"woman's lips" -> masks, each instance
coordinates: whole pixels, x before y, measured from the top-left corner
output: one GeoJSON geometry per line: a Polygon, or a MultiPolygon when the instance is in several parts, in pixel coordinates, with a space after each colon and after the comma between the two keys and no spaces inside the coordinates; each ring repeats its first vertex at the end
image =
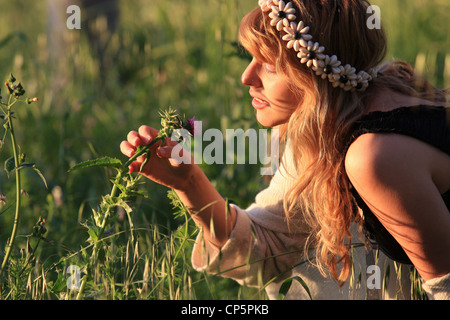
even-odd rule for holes
{"type": "Polygon", "coordinates": [[[258,110],[263,109],[269,106],[269,104],[265,101],[261,100],[257,98],[254,98],[252,102],[253,107],[258,110]]]}
{"type": "Polygon", "coordinates": [[[270,106],[270,104],[266,101],[262,99],[258,98],[253,95],[251,95],[253,98],[252,102],[252,106],[256,109],[260,110],[270,106]]]}

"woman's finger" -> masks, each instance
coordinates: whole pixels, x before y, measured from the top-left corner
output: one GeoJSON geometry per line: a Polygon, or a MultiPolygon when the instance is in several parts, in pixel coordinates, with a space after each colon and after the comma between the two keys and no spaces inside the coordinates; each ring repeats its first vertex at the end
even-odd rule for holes
{"type": "Polygon", "coordinates": [[[177,166],[181,164],[191,164],[194,162],[190,153],[184,150],[180,144],[175,144],[177,145],[168,146],[164,146],[157,149],[157,156],[160,158],[164,158],[169,159],[172,165],[176,165],[177,166]]]}
{"type": "Polygon", "coordinates": [[[157,154],[159,158],[171,158],[171,152],[172,154],[173,147],[168,146],[164,146],[157,149],[157,154]]]}
{"type": "Polygon", "coordinates": [[[138,133],[144,145],[146,145],[148,144],[154,139],[158,136],[159,131],[154,128],[144,125],[138,129],[138,133]]]}
{"type": "Polygon", "coordinates": [[[122,141],[120,145],[120,150],[124,155],[128,157],[132,157],[134,154],[136,150],[136,148],[127,141],[122,141]]]}
{"type": "Polygon", "coordinates": [[[140,172],[141,166],[142,163],[137,161],[135,161],[131,163],[128,168],[129,169],[129,173],[138,172],[140,172]]]}
{"type": "Polygon", "coordinates": [[[127,141],[132,145],[136,147],[142,145],[146,143],[141,138],[141,137],[138,132],[134,131],[130,131],[127,136],[127,141]]]}

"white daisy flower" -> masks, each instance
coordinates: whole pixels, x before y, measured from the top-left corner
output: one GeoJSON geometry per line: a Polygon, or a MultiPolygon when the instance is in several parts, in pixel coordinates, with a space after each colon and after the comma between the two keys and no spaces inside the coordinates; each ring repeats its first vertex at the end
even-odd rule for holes
{"type": "Polygon", "coordinates": [[[313,68],[314,71],[316,71],[316,75],[321,76],[322,80],[328,78],[330,82],[334,82],[338,80],[339,78],[341,61],[339,61],[336,55],[330,56],[326,55],[324,60],[319,60],[315,66],[313,68]]]}
{"type": "Polygon", "coordinates": [[[263,12],[269,12],[270,24],[280,31],[284,30],[283,40],[287,42],[287,48],[295,50],[301,63],[312,69],[315,73],[323,79],[327,79],[335,87],[339,87],[347,91],[363,91],[370,85],[370,81],[377,77],[378,73],[378,68],[373,68],[367,71],[361,71],[357,74],[355,68],[348,64],[344,66],[339,60],[336,55],[329,56],[324,54],[325,48],[318,43],[312,41],[313,37],[309,34],[310,28],[302,21],[296,24],[296,11],[292,2],[288,0],[287,4],[284,0],[258,0],[258,4],[263,12]]]}
{"type": "Polygon", "coordinates": [[[339,67],[341,71],[339,75],[340,76],[338,80],[339,81],[334,82],[332,86],[336,87],[338,86],[344,89],[345,91],[349,91],[353,89],[357,86],[357,80],[356,69],[350,65],[348,64],[344,66],[339,67]]]}
{"type": "Polygon", "coordinates": [[[368,71],[369,75],[373,78],[368,81],[372,81],[370,80],[377,78],[379,70],[378,68],[374,67],[375,68],[372,68],[368,71]]]}
{"type": "MultiPolygon", "coordinates": [[[[292,2],[288,2],[287,4],[282,0],[278,2],[278,6],[274,5],[271,7],[273,11],[268,15],[271,19],[271,25],[276,27],[278,31],[282,31],[283,27],[288,27],[290,22],[295,20],[296,18],[295,14],[296,10],[293,6],[292,2]]],[[[273,1],[275,5],[277,1],[273,1]]]]}
{"type": "Polygon", "coordinates": [[[308,45],[304,48],[300,48],[298,55],[299,59],[300,57],[300,62],[305,64],[310,68],[315,65],[318,66],[319,62],[313,60],[324,60],[326,56],[322,52],[326,49],[322,46],[320,46],[318,42],[313,43],[312,41],[308,41],[308,45]]]}
{"type": "Polygon", "coordinates": [[[258,3],[261,8],[263,12],[266,12],[271,10],[271,6],[273,5],[273,1],[271,0],[259,0],[258,3]]]}
{"type": "Polygon", "coordinates": [[[364,71],[360,71],[357,75],[357,84],[355,87],[355,89],[359,91],[363,91],[369,86],[369,82],[373,79],[371,75],[368,73],[364,71]]]}
{"type": "Polygon", "coordinates": [[[287,34],[283,36],[283,40],[288,41],[287,47],[290,49],[293,48],[297,53],[301,47],[307,47],[308,41],[312,39],[312,36],[308,32],[310,28],[309,26],[305,26],[304,22],[300,21],[298,25],[296,22],[291,22],[289,27],[284,27],[284,30],[287,34]]]}

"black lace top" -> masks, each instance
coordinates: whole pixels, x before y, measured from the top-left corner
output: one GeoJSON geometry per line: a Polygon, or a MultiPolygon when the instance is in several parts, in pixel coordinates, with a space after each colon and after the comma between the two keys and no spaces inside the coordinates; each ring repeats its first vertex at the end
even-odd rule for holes
{"type": "MultiPolygon", "coordinates": [[[[405,107],[386,112],[373,112],[361,118],[356,124],[349,145],[353,142],[360,136],[366,133],[393,133],[406,135],[423,141],[437,148],[450,155],[450,108],[425,106],[417,106],[415,107],[405,107]]],[[[358,206],[362,209],[365,220],[365,227],[369,238],[377,243],[381,251],[393,260],[407,264],[411,264],[410,260],[402,248],[394,238],[384,227],[375,216],[357,193],[354,188],[352,191],[358,206]]],[[[450,210],[450,189],[442,197],[448,209],[450,210]]]]}

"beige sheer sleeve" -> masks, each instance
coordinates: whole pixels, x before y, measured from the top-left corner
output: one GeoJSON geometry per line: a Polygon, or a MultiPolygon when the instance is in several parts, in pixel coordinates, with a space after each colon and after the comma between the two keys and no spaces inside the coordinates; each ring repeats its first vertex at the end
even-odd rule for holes
{"type": "Polygon", "coordinates": [[[434,279],[424,282],[423,287],[427,294],[430,300],[450,300],[450,274],[446,274],[448,275],[434,279]]]}

